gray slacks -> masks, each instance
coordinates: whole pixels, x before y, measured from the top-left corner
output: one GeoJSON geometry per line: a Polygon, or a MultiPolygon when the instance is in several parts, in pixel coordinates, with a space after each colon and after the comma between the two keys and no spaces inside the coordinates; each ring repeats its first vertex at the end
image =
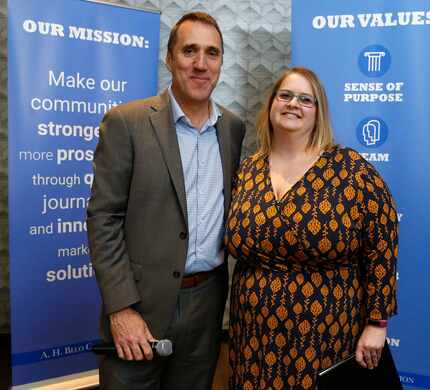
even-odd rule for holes
{"type": "Polygon", "coordinates": [[[119,359],[115,356],[104,356],[100,362],[100,385],[102,390],[210,390],[219,354],[223,313],[228,290],[228,285],[226,267],[221,267],[205,281],[193,288],[181,289],[178,297],[175,314],[166,334],[166,339],[172,340],[174,347],[174,353],[169,357],[155,359],[151,361],[126,361],[119,359]]]}

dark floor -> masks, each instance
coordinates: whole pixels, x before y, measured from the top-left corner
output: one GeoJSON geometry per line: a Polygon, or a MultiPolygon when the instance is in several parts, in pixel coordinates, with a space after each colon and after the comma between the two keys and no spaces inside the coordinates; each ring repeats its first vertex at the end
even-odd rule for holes
{"type": "Polygon", "coordinates": [[[10,353],[11,349],[10,348],[10,334],[0,334],[0,390],[8,390],[11,385],[11,374],[10,353]]]}

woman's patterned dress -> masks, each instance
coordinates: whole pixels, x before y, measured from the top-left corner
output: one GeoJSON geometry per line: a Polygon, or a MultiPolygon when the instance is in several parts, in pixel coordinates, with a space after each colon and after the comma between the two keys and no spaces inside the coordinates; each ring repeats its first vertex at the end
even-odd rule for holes
{"type": "Polygon", "coordinates": [[[388,188],[375,169],[354,150],[336,146],[322,154],[318,160],[280,200],[276,200],[272,188],[267,157],[255,155],[244,160],[237,175],[227,226],[225,241],[231,255],[238,259],[233,278],[230,319],[230,360],[232,371],[230,389],[316,389],[316,373],[353,353],[366,319],[385,319],[396,313],[397,214],[388,188]]]}

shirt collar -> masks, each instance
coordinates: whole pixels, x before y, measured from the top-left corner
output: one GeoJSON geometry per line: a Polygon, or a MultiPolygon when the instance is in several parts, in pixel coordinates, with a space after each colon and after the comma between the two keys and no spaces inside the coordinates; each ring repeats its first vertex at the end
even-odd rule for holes
{"type": "MultiPolygon", "coordinates": [[[[187,124],[191,126],[191,122],[186,116],[174,96],[170,85],[168,88],[168,92],[170,97],[173,117],[173,120],[175,124],[180,120],[181,120],[183,117],[187,124]]],[[[206,122],[208,126],[215,126],[218,119],[222,115],[217,105],[212,98],[210,98],[211,112],[210,116],[207,122],[206,122]]]]}

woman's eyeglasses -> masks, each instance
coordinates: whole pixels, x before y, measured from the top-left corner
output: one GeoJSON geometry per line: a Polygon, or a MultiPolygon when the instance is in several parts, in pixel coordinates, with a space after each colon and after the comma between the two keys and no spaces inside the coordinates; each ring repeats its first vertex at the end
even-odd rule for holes
{"type": "Polygon", "coordinates": [[[289,103],[295,98],[296,98],[298,102],[301,106],[308,107],[312,107],[316,106],[317,102],[315,97],[311,95],[303,93],[295,93],[289,90],[279,90],[276,95],[277,99],[284,102],[289,103]]]}

